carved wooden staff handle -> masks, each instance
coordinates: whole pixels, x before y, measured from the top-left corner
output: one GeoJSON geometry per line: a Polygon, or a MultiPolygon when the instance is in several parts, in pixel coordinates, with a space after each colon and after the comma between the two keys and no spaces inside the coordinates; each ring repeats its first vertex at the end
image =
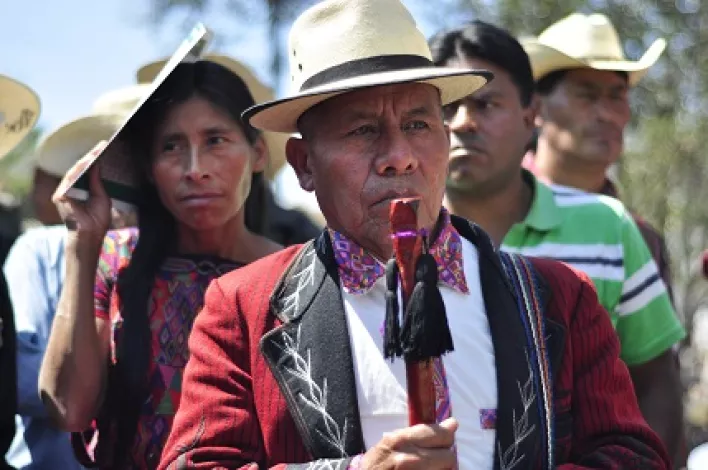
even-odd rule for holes
{"type": "MultiPolygon", "coordinates": [[[[418,218],[417,213],[420,202],[419,198],[404,198],[392,201],[390,208],[390,223],[393,240],[395,257],[398,266],[401,283],[402,311],[405,312],[408,300],[414,288],[416,263],[422,251],[423,241],[418,225],[418,218]]],[[[406,361],[406,369],[409,411],[409,422],[411,426],[418,424],[432,424],[436,423],[435,407],[434,369],[432,359],[423,361],[406,361]]]]}

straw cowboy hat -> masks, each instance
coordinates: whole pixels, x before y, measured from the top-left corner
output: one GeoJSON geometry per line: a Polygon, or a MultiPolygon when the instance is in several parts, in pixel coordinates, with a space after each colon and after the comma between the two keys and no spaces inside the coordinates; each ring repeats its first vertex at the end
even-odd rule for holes
{"type": "Polygon", "coordinates": [[[91,113],[73,120],[61,126],[43,138],[37,149],[36,156],[36,166],[48,174],[61,178],[77,161],[92,149],[100,140],[108,140],[120,127],[128,115],[148,90],[150,86],[144,85],[134,85],[107,92],[95,100],[91,113]]]}
{"type": "Polygon", "coordinates": [[[290,34],[288,52],[293,93],[289,97],[254,106],[243,114],[252,126],[265,130],[291,133],[297,131],[297,121],[306,110],[332,97],[355,90],[375,86],[416,82],[430,84],[439,89],[443,104],[451,103],[469,95],[484,85],[492,75],[487,71],[434,67],[426,39],[417,27],[413,17],[399,0],[329,0],[317,4],[306,11],[293,24],[290,34]]]}
{"type": "MultiPolygon", "coordinates": [[[[213,62],[223,66],[239,76],[245,83],[256,103],[262,103],[273,100],[275,96],[273,90],[261,82],[249,68],[240,62],[226,55],[212,54],[205,54],[200,60],[213,62]]],[[[285,145],[290,136],[279,133],[263,132],[263,137],[269,152],[269,163],[265,173],[270,180],[285,163],[285,145]]],[[[153,81],[165,64],[167,59],[162,59],[147,64],[140,67],[136,74],[138,83],[149,83],[153,81]]]]}
{"type": "Polygon", "coordinates": [[[10,153],[27,135],[34,128],[40,113],[40,100],[36,93],[25,85],[7,76],[0,75],[0,159],[10,153]]]}
{"type": "Polygon", "coordinates": [[[632,87],[645,75],[647,71],[659,58],[666,46],[666,41],[660,38],[655,41],[638,61],[631,61],[625,57],[619,37],[613,25],[605,15],[574,13],[555,23],[542,32],[537,38],[528,38],[520,40],[530,59],[535,80],[538,80],[554,71],[577,68],[589,68],[601,70],[628,72],[629,83],[632,87]]]}

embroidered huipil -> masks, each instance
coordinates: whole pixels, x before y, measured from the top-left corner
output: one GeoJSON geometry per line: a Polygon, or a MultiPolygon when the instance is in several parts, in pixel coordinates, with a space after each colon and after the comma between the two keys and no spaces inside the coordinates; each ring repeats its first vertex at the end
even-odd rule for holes
{"type": "MultiPolygon", "coordinates": [[[[242,265],[212,256],[190,256],[169,256],[163,263],[156,275],[149,303],[148,311],[151,333],[151,345],[152,357],[149,362],[147,383],[149,387],[148,396],[139,419],[136,435],[126,469],[156,469],[163,448],[172,426],[174,415],[180,403],[182,375],[188,359],[187,341],[196,315],[201,310],[206,289],[212,280],[242,265]]],[[[96,317],[111,320],[111,360],[116,361],[116,341],[121,339],[122,320],[116,286],[118,274],[129,262],[138,237],[137,229],[127,229],[108,232],[100,259],[94,294],[96,317]]]]}
{"type": "MultiPolygon", "coordinates": [[[[450,222],[449,214],[443,209],[441,230],[429,249],[438,266],[439,287],[445,303],[448,319],[456,350],[443,359],[435,361],[436,415],[438,423],[453,414],[463,424],[456,436],[459,468],[491,468],[496,410],[496,380],[493,349],[479,281],[477,251],[474,245],[461,238],[450,222]]],[[[342,234],[330,229],[329,232],[338,269],[351,340],[359,408],[365,443],[368,448],[376,444],[386,432],[407,426],[407,398],[404,361],[399,358],[392,363],[384,359],[382,351],[384,317],[385,265],[342,234]]]]}

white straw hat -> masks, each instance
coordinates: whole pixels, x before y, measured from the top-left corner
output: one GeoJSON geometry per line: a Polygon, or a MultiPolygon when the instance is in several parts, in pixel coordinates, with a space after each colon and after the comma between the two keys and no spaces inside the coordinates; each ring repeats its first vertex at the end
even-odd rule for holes
{"type": "Polygon", "coordinates": [[[666,41],[662,38],[657,39],[653,43],[638,61],[628,60],[624,54],[619,37],[613,25],[605,15],[574,13],[555,23],[542,32],[537,38],[528,38],[519,40],[529,56],[536,81],[554,71],[577,68],[590,68],[600,70],[623,71],[628,73],[630,85],[635,85],[656,62],[666,47],[666,41]]]}
{"type": "Polygon", "coordinates": [[[434,66],[426,39],[417,27],[413,17],[399,0],[328,0],[317,4],[302,14],[293,24],[290,34],[288,53],[293,94],[285,98],[254,106],[243,114],[252,126],[265,130],[291,133],[297,131],[297,121],[306,110],[334,96],[359,89],[384,85],[415,82],[433,85],[439,89],[443,105],[456,101],[471,94],[484,85],[492,75],[485,71],[434,66]]]}

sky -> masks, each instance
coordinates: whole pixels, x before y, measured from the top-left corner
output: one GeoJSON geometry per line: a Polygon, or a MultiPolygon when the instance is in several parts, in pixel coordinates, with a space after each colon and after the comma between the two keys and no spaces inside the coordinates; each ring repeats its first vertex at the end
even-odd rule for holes
{"type": "MultiPolygon", "coordinates": [[[[45,131],[50,131],[64,123],[89,112],[95,98],[104,92],[134,83],[136,70],[144,63],[172,54],[184,36],[183,18],[172,18],[159,28],[146,20],[148,0],[28,0],[22,1],[0,0],[0,73],[14,78],[30,86],[39,94],[42,104],[39,126],[45,131]]],[[[252,27],[253,31],[248,31],[248,21],[237,24],[233,36],[235,40],[218,46],[218,52],[229,54],[249,65],[261,79],[278,90],[280,95],[288,91],[268,78],[269,50],[264,32],[252,27]]],[[[292,172],[287,170],[276,179],[276,195],[284,206],[313,205],[314,197],[306,194],[300,189],[292,172]]],[[[227,29],[234,20],[215,14],[208,14],[200,20],[217,31],[227,29]]],[[[421,22],[421,28],[428,37],[432,32],[421,22]]]]}
{"type": "MultiPolygon", "coordinates": [[[[47,131],[80,114],[89,111],[93,100],[104,91],[132,84],[135,72],[143,63],[172,54],[184,35],[177,20],[170,21],[163,27],[156,27],[146,20],[146,0],[63,0],[59,2],[48,0],[27,0],[23,2],[4,0],[0,15],[0,73],[11,76],[29,85],[39,94],[42,101],[40,124],[47,131]]],[[[242,47],[238,44],[219,50],[237,56],[259,72],[265,69],[268,49],[258,46],[262,41],[249,41],[248,47],[242,47]]],[[[204,18],[206,26],[216,22],[214,18],[204,18]]]]}

